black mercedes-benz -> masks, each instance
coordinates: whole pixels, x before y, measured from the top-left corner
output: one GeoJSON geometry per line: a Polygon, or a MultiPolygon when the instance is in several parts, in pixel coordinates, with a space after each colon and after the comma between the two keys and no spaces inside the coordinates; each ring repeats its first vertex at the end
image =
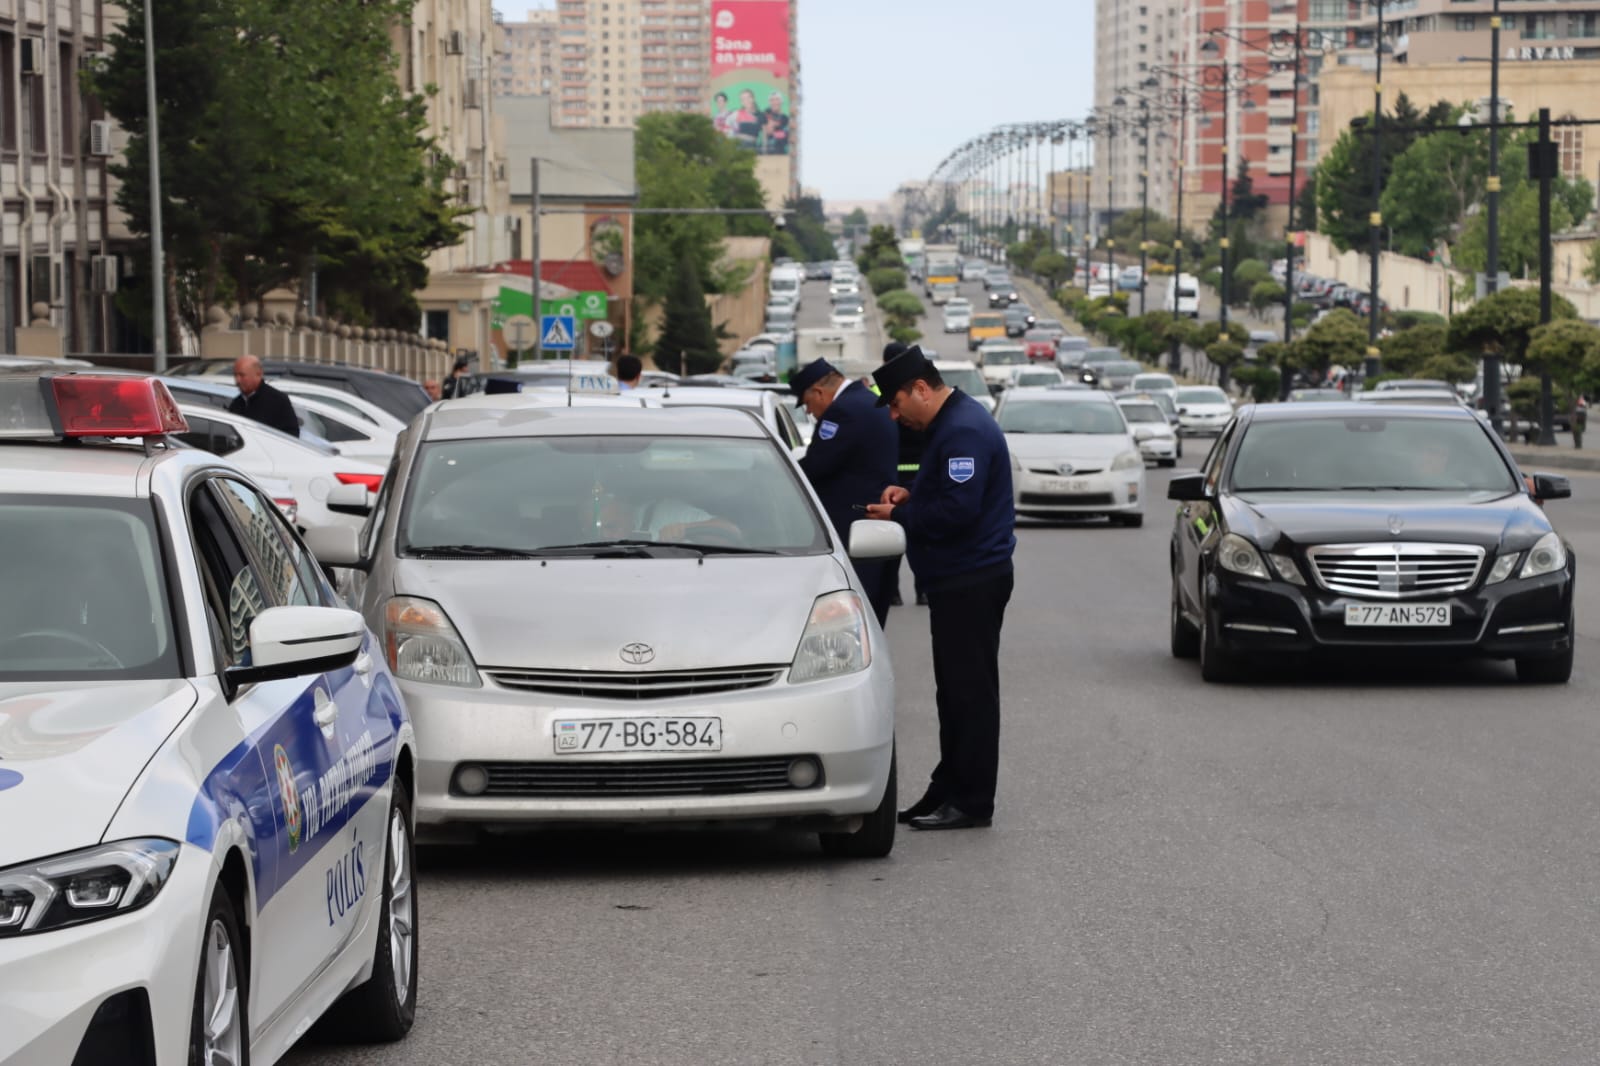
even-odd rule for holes
{"type": "Polygon", "coordinates": [[[1518,678],[1528,683],[1565,683],[1573,667],[1575,562],[1570,547],[1553,527],[1541,502],[1571,496],[1566,478],[1539,473],[1525,479],[1512,456],[1488,427],[1467,408],[1317,403],[1243,407],[1223,431],[1199,472],[1179,475],[1169,483],[1168,498],[1179,501],[1171,547],[1171,650],[1176,657],[1198,657],[1205,681],[1233,680],[1250,665],[1296,652],[1363,653],[1378,649],[1456,653],[1514,661],[1518,678]]]}

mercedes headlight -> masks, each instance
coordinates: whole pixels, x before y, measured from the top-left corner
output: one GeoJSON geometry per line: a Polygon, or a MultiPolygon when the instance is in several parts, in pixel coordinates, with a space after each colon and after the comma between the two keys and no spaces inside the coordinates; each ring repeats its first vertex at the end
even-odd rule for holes
{"type": "Polygon", "coordinates": [[[1520,578],[1530,578],[1560,571],[1566,567],[1566,556],[1564,546],[1557,532],[1550,532],[1541,537],[1529,552],[1519,574],[1520,578]]]}
{"type": "Polygon", "coordinates": [[[866,669],[871,663],[869,629],[860,598],[853,591],[844,590],[819,596],[815,601],[791,666],[790,683],[802,683],[846,675],[866,669]]]}
{"type": "Polygon", "coordinates": [[[1264,562],[1257,548],[1238,534],[1228,533],[1222,540],[1219,546],[1217,557],[1218,563],[1224,569],[1242,575],[1267,580],[1271,579],[1264,562]]]}
{"type": "Polygon", "coordinates": [[[386,657],[392,672],[400,679],[436,684],[468,687],[480,685],[479,677],[467,647],[441,607],[431,600],[398,595],[385,604],[384,632],[383,636],[386,657]]]}
{"type": "Polygon", "coordinates": [[[1118,455],[1111,464],[1111,470],[1115,471],[1119,470],[1138,469],[1143,467],[1143,459],[1137,451],[1129,451],[1118,455]]]}
{"type": "Polygon", "coordinates": [[[1522,556],[1518,551],[1500,556],[1496,561],[1485,581],[1485,585],[1493,585],[1503,582],[1511,576],[1522,556]]]}
{"type": "Polygon", "coordinates": [[[107,918],[139,909],[154,899],[168,881],[180,851],[178,842],[159,838],[121,840],[33,863],[0,870],[0,938],[43,932],[107,918]]]}

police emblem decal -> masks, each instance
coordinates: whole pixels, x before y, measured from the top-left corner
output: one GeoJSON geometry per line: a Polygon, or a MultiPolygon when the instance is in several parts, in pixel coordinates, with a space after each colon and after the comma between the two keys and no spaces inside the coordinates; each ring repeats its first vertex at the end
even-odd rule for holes
{"type": "Polygon", "coordinates": [[[831,440],[836,435],[838,428],[837,424],[831,421],[823,420],[818,427],[818,435],[821,440],[831,440]]]}
{"type": "Polygon", "coordinates": [[[948,474],[950,479],[958,483],[964,483],[972,479],[975,475],[975,459],[968,457],[963,458],[949,458],[948,463],[948,474]]]}
{"type": "Polygon", "coordinates": [[[0,769],[0,792],[14,787],[20,784],[23,779],[22,775],[18,772],[5,769],[0,769]]]}
{"type": "Polygon", "coordinates": [[[284,811],[284,818],[289,840],[289,849],[291,854],[297,851],[301,841],[303,828],[303,817],[295,787],[294,775],[286,752],[282,745],[274,745],[274,763],[277,780],[284,811]]]}

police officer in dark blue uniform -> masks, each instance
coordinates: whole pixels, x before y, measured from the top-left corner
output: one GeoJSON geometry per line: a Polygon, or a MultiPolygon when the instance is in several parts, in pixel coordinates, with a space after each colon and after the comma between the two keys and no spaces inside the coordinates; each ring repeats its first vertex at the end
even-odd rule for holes
{"type": "MultiPolygon", "coordinates": [[[[860,508],[879,499],[885,487],[895,484],[898,438],[894,421],[876,404],[876,396],[860,382],[847,379],[825,359],[818,359],[794,373],[789,387],[817,424],[800,465],[815,489],[839,537],[848,545],[851,522],[864,516],[860,508]]],[[[882,560],[852,560],[881,626],[886,623],[889,609],[889,564],[882,560]]]]}
{"type": "MultiPolygon", "coordinates": [[[[897,467],[897,483],[909,489],[920,467],[920,458],[923,447],[923,434],[912,429],[903,422],[898,424],[899,440],[899,453],[897,467]]],[[[901,560],[897,557],[888,564],[889,572],[890,606],[902,605],[899,593],[900,581],[899,577],[901,560]]],[[[891,342],[884,347],[882,361],[887,362],[907,351],[910,346],[901,342],[891,342]]],[[[927,605],[926,594],[913,572],[917,605],[927,605]]]]}
{"type": "Polygon", "coordinates": [[[990,826],[997,783],[1000,699],[998,653],[1005,608],[1012,593],[1015,514],[1009,450],[996,421],[979,402],[944,383],[938,369],[915,347],[873,371],[883,404],[897,421],[925,433],[919,473],[909,490],[899,485],[888,487],[866,516],[900,522],[907,534],[909,563],[928,596],[940,737],[940,761],[923,798],[899,816],[913,828],[932,830],[990,826]]]}

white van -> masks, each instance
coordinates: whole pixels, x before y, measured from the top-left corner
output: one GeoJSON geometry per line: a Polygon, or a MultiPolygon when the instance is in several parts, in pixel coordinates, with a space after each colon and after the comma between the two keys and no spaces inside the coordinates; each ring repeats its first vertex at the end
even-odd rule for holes
{"type": "Polygon", "coordinates": [[[788,302],[799,308],[804,278],[803,269],[793,266],[773,267],[769,281],[769,302],[788,302]]]}
{"type": "Polygon", "coordinates": [[[1199,287],[1197,277],[1189,274],[1181,274],[1168,279],[1163,305],[1163,309],[1180,316],[1199,318],[1199,287]]]}

